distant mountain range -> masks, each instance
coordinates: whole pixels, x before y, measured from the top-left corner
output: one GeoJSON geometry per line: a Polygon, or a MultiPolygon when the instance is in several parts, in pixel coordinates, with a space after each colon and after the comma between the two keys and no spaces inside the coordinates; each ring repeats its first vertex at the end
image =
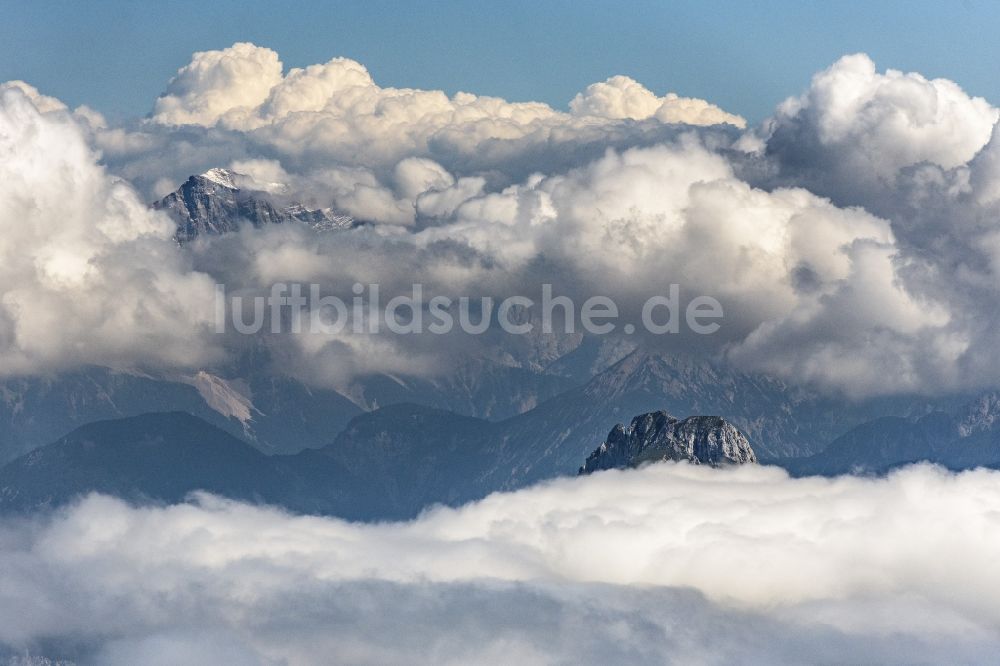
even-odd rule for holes
{"type": "MultiPolygon", "coordinates": [[[[710,404],[750,409],[753,403],[725,393],[726,381],[703,384],[689,381],[687,391],[671,392],[662,385],[679,372],[665,358],[635,352],[578,388],[560,394],[527,411],[496,422],[412,403],[393,404],[366,412],[349,402],[355,412],[340,429],[332,420],[324,446],[269,456],[248,443],[233,419],[201,406],[208,420],[183,412],[145,414],[88,424],[46,446],[33,450],[0,468],[0,510],[22,510],[57,505],[85,492],[100,491],[139,501],[178,501],[193,490],[205,490],[242,500],[275,503],[294,511],[329,514],[360,520],[409,518],[433,503],[457,505],[497,491],[520,488],[544,479],[612,468],[632,467],[661,460],[678,460],[711,465],[755,463],[760,455],[755,442],[735,420],[718,416],[672,417],[677,405],[710,404]],[[635,406],[655,401],[676,406],[668,410],[625,412],[635,406]],[[711,392],[712,386],[723,386],[721,397],[711,392]]],[[[929,460],[953,469],[1000,465],[1000,396],[988,394],[951,412],[935,411],[909,417],[880,417],[857,425],[816,455],[774,459],[795,474],[881,473],[907,463],[929,460]]],[[[122,397],[141,387],[127,406],[137,408],[164,394],[155,382],[133,377],[121,384],[122,397]]],[[[196,403],[199,396],[194,386],[171,384],[179,397],[196,403]]],[[[784,421],[752,420],[764,438],[771,427],[779,435],[784,421]]],[[[317,425],[312,416],[293,410],[285,412],[288,424],[299,418],[317,425]]],[[[811,425],[817,431],[828,423],[824,417],[811,425]]],[[[330,400],[330,395],[317,399],[316,411],[330,400]]],[[[115,404],[110,396],[102,396],[99,405],[115,404]]],[[[57,401],[66,397],[58,391],[50,396],[57,401]]]]}
{"type": "Polygon", "coordinates": [[[202,488],[236,499],[251,500],[274,496],[280,481],[266,456],[239,439],[186,412],[145,415],[89,424],[0,468],[0,505],[8,509],[30,509],[57,506],[78,495],[93,491],[105,493],[135,501],[179,502],[191,490],[202,488]]]}
{"type": "MultiPolygon", "coordinates": [[[[201,490],[244,501],[269,503],[300,512],[331,514],[350,519],[369,520],[410,518],[434,503],[456,505],[484,496],[496,488],[482,482],[486,478],[502,479],[496,450],[478,445],[486,421],[413,405],[397,405],[354,419],[332,445],[291,455],[267,456],[232,435],[185,412],[156,413],[89,424],[0,468],[0,511],[28,511],[56,507],[88,492],[99,492],[142,503],[180,502],[191,492],[201,490]]],[[[636,417],[648,445],[662,451],[664,442],[685,440],[692,446],[684,453],[681,446],[663,458],[716,464],[755,462],[753,450],[735,427],[718,418],[694,418],[680,422],[662,413],[636,417]]],[[[647,446],[638,456],[604,459],[605,467],[628,467],[653,458],[647,446]]],[[[623,430],[620,425],[607,438],[612,447],[623,430]]]]}
{"type": "Polygon", "coordinates": [[[833,441],[822,452],[807,457],[782,461],[782,465],[799,475],[880,474],[910,463],[926,461],[936,463],[953,470],[959,470],[977,467],[1000,467],[1000,394],[989,392],[951,412],[935,411],[918,418],[882,417],[859,425],[833,441]]]}
{"type": "Polygon", "coordinates": [[[226,368],[166,377],[96,368],[47,377],[0,381],[0,464],[43,445],[86,423],[159,411],[185,410],[256,446],[265,453],[291,453],[328,444],[354,416],[386,405],[413,403],[503,424],[489,431],[499,433],[496,446],[507,454],[509,467],[518,469],[510,485],[572,471],[616,423],[627,422],[635,415],[663,409],[672,414],[718,414],[744,431],[764,463],[816,453],[851,428],[888,414],[907,418],[953,407],[946,403],[930,404],[918,398],[886,398],[853,403],[790,387],[767,377],[736,372],[713,363],[636,350],[603,369],[594,340],[588,340],[546,364],[524,361],[519,365],[480,360],[467,363],[452,375],[430,379],[392,377],[380,374],[361,377],[340,390],[315,388],[272,372],[272,363],[265,353],[253,354],[226,368]],[[591,377],[588,367],[599,371],[591,377]]]}
{"type": "MultiPolygon", "coordinates": [[[[279,505],[296,512],[328,514],[355,520],[407,519],[434,504],[458,505],[500,490],[513,489],[556,476],[638,466],[663,460],[712,465],[753,464],[758,458],[750,441],[736,425],[718,416],[673,417],[664,410],[642,414],[612,427],[606,436],[585,442],[581,433],[592,425],[576,429],[577,436],[559,439],[553,427],[525,437],[534,418],[530,414],[495,423],[415,404],[396,404],[354,417],[328,445],[291,454],[265,455],[242,439],[187,412],[153,413],[89,424],[0,468],[0,511],[24,511],[57,506],[90,491],[102,492],[139,502],[179,502],[191,491],[203,490],[236,499],[279,505]]],[[[904,464],[928,460],[952,469],[1000,466],[1000,396],[988,394],[952,414],[937,412],[916,418],[885,417],[857,426],[817,455],[780,461],[794,474],[882,473],[904,464]]]]}
{"type": "Polygon", "coordinates": [[[185,411],[253,444],[265,452],[289,452],[326,443],[353,418],[366,410],[336,391],[309,387],[295,380],[269,374],[264,365],[255,369],[248,363],[240,375],[226,379],[204,371],[185,375],[157,376],[136,372],[123,372],[94,367],[49,377],[11,379],[0,382],[0,464],[50,442],[81,426],[95,421],[133,416],[156,411],[185,411]]]}

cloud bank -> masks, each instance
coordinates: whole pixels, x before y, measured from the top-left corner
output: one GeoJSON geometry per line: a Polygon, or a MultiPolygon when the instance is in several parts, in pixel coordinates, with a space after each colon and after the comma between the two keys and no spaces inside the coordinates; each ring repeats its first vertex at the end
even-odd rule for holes
{"type": "MultiPolygon", "coordinates": [[[[572,117],[541,103],[513,103],[497,98],[460,93],[450,98],[438,91],[378,87],[363,64],[346,58],[334,58],[327,63],[292,69],[284,76],[277,52],[248,43],[238,43],[224,50],[195,53],[190,64],[182,67],[155,104],[152,121],[168,125],[221,125],[243,129],[258,129],[291,121],[325,136],[347,129],[336,125],[344,122],[365,133],[365,139],[384,143],[391,128],[414,138],[438,130],[464,126],[473,131],[477,123],[494,132],[504,129],[513,133],[528,131],[538,121],[571,125],[572,117]]],[[[664,122],[706,125],[725,123],[744,128],[746,121],[703,100],[679,97],[675,92],[660,98],[637,82],[623,75],[590,86],[569,104],[574,115],[597,118],[641,120],[654,117],[664,122]]]]}
{"type": "MultiPolygon", "coordinates": [[[[705,101],[656,94],[624,75],[593,84],[571,101],[567,113],[543,104],[437,91],[380,87],[361,63],[342,58],[285,72],[277,53],[243,42],[227,49],[197,53],[167,86],[148,119],[113,126],[85,107],[72,112],[22,82],[4,83],[9,143],[4,156],[6,209],[1,212],[8,250],[36,258],[18,260],[0,329],[0,373],[29,373],[90,363],[200,366],[243,342],[200,336],[213,302],[206,288],[213,280],[249,294],[267,290],[273,281],[317,282],[342,295],[354,282],[383,284],[387,298],[421,281],[430,292],[472,296],[536,295],[543,282],[577,299],[608,295],[632,318],[644,300],[676,282],[691,296],[705,294],[723,302],[724,329],[710,339],[642,340],[675,353],[708,354],[749,370],[858,397],[905,392],[942,393],[980,389],[1000,384],[996,303],[1000,263],[995,219],[1000,209],[996,108],[946,80],[878,68],[863,54],[846,56],[815,76],[807,91],[778,105],[774,115],[756,128],[705,101]],[[163,220],[143,209],[141,198],[163,195],[188,176],[215,165],[244,172],[263,190],[312,205],[335,208],[373,225],[342,234],[319,236],[292,229],[264,229],[174,249],[163,220]],[[146,292],[110,305],[92,285],[93,298],[50,299],[56,265],[62,291],[81,276],[146,292]],[[29,183],[19,163],[26,158],[45,165],[29,183]],[[67,136],[69,152],[34,128],[67,136]],[[69,315],[66,335],[45,323],[69,315]],[[46,175],[54,171],[80,174],[63,183],[46,175]],[[97,312],[116,323],[101,330],[97,312]]],[[[519,359],[507,342],[341,337],[289,337],[266,342],[289,372],[314,383],[337,386],[366,371],[422,376],[448,371],[455,357],[519,359]]],[[[539,344],[569,348],[559,340],[539,344]]]]}
{"type": "Polygon", "coordinates": [[[166,217],[149,210],[128,184],[107,174],[86,142],[83,133],[62,106],[27,86],[16,84],[0,88],[0,375],[57,370],[71,365],[98,364],[124,368],[136,363],[168,367],[212,361],[213,349],[203,338],[211,325],[213,282],[207,275],[196,272],[172,242],[173,225],[166,217]]]}
{"type": "Polygon", "coordinates": [[[140,509],[106,497],[92,496],[64,512],[28,523],[7,520],[0,530],[0,641],[13,651],[107,663],[170,663],[219,659],[232,663],[508,662],[514,657],[529,663],[626,661],[644,663],[747,663],[866,662],[980,661],[1000,644],[1000,602],[995,565],[1000,498],[998,472],[976,471],[955,475],[924,465],[881,479],[790,479],[777,468],[708,469],[663,463],[639,470],[560,480],[454,509],[436,509],[409,523],[359,525],[326,518],[302,517],[204,496],[192,504],[140,509]]]}

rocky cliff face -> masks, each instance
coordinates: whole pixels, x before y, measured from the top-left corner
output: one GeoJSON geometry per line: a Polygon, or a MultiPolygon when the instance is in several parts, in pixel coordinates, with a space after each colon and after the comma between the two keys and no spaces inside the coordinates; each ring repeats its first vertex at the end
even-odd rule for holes
{"type": "Polygon", "coordinates": [[[994,431],[1000,423],[1000,393],[994,392],[986,392],[964,406],[955,417],[957,434],[961,437],[968,437],[979,433],[994,431]]]}
{"type": "Polygon", "coordinates": [[[605,440],[587,459],[579,473],[586,474],[605,469],[636,467],[645,463],[661,461],[684,461],[715,466],[730,464],[754,464],[758,460],[748,440],[735,426],[717,416],[693,416],[681,421],[660,410],[634,417],[628,426],[616,425],[605,440]]]}
{"type": "Polygon", "coordinates": [[[248,178],[232,171],[217,168],[189,178],[179,189],[153,204],[153,209],[167,211],[177,223],[177,241],[184,243],[200,235],[216,235],[236,231],[248,224],[256,228],[271,224],[302,223],[320,231],[348,228],[356,224],[350,216],[338,214],[331,209],[309,209],[298,203],[282,203],[281,198],[253,188],[248,178]]]}

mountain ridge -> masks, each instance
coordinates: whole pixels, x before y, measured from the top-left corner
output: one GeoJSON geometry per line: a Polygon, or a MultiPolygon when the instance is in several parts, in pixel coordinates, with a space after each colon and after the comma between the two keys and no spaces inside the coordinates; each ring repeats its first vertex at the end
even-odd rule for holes
{"type": "MultiPolygon", "coordinates": [[[[501,481],[511,475],[495,447],[481,446],[481,440],[503,425],[405,402],[358,416],[327,446],[291,454],[266,455],[237,437],[186,412],[164,412],[93,422],[0,467],[0,512],[15,512],[57,507],[89,492],[102,492],[138,502],[180,502],[191,492],[202,490],[240,500],[273,504],[292,511],[333,515],[352,520],[409,519],[432,504],[461,505],[501,489],[501,481]]],[[[732,426],[710,416],[695,439],[725,441],[732,426]]],[[[551,476],[572,475],[572,468],[551,476]]],[[[592,450],[593,442],[582,445],[592,450]]]]}
{"type": "Polygon", "coordinates": [[[200,236],[238,232],[247,222],[256,229],[273,224],[301,223],[317,231],[331,231],[351,228],[358,225],[354,218],[327,208],[309,209],[300,202],[280,200],[285,198],[260,189],[253,189],[254,182],[250,177],[227,169],[213,168],[201,174],[190,176],[178,189],[153,203],[150,207],[168,213],[177,225],[176,239],[181,243],[189,242],[200,236]]]}
{"type": "Polygon", "coordinates": [[[834,440],[820,452],[807,457],[793,458],[783,462],[784,466],[795,475],[876,474],[881,474],[907,464],[928,461],[956,471],[980,466],[1000,468],[1000,395],[990,390],[952,411],[934,411],[916,418],[886,416],[858,425],[834,440]]]}

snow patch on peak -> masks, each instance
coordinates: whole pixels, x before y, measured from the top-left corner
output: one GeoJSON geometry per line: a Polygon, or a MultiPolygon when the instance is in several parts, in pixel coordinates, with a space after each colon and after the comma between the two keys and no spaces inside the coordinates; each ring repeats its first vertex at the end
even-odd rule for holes
{"type": "Polygon", "coordinates": [[[239,189],[236,183],[236,177],[241,175],[226,169],[220,168],[212,168],[200,175],[200,177],[215,183],[231,189],[239,189]]]}

